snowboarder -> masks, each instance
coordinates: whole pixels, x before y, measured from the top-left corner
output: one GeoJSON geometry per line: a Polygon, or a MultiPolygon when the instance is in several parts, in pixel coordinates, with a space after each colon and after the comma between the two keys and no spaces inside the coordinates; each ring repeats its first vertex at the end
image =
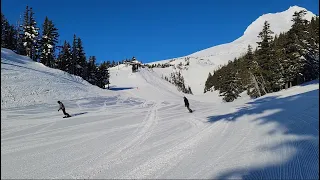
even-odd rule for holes
{"type": "Polygon", "coordinates": [[[189,108],[189,103],[187,98],[184,96],[184,98],[185,108],[186,106],[190,113],[194,112],[189,108]]]}
{"type": "Polygon", "coordinates": [[[72,117],[67,113],[66,114],[65,108],[62,102],[58,101],[57,101],[60,106],[60,109],[59,107],[58,111],[62,109],[63,112],[65,116],[64,117],[64,118],[68,117],[72,117]]]}

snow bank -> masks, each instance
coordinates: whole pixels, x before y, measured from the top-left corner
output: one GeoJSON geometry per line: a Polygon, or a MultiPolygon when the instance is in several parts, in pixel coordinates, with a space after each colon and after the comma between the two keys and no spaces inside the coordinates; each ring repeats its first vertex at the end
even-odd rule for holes
{"type": "Polygon", "coordinates": [[[40,63],[34,62],[28,57],[18,55],[10,50],[1,47],[1,109],[47,103],[56,103],[57,100],[67,100],[100,95],[106,95],[104,90],[90,84],[78,76],[71,75],[60,70],[49,68],[40,63]]]}

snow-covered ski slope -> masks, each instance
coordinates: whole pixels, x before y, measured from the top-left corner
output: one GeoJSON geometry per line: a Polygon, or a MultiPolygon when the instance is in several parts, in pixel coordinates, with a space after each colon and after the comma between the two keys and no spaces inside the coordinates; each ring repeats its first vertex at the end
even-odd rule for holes
{"type": "Polygon", "coordinates": [[[145,68],[133,74],[130,68],[123,66],[111,69],[111,90],[101,90],[83,81],[79,78],[60,71],[48,68],[25,57],[19,56],[8,50],[2,48],[1,53],[1,179],[46,179],[53,178],[66,179],[73,178],[108,179],[112,178],[123,179],[127,178],[146,179],[226,179],[230,178],[245,179],[319,179],[319,173],[319,127],[319,81],[315,81],[253,100],[249,100],[245,97],[232,103],[222,103],[219,98],[204,96],[188,96],[193,114],[184,107],[182,96],[172,85],[161,79],[159,75],[145,68]],[[74,116],[70,118],[62,118],[62,112],[57,112],[58,107],[57,100],[61,100],[65,104],[67,112],[74,116]]]}
{"type": "MultiPolygon", "coordinates": [[[[167,60],[163,60],[150,63],[151,64],[159,64],[168,63],[176,65],[181,62],[186,65],[185,58],[188,57],[190,58],[190,64],[187,70],[181,70],[186,82],[186,85],[190,86],[194,94],[203,94],[205,84],[209,71],[211,73],[221,65],[227,64],[229,60],[233,61],[234,59],[239,57],[243,55],[247,52],[248,45],[251,45],[254,50],[257,46],[256,42],[260,41],[258,37],[260,31],[262,30],[264,22],[267,21],[270,23],[270,27],[274,34],[272,35],[280,34],[280,32],[287,32],[291,27],[292,23],[292,16],[295,11],[306,10],[305,8],[297,6],[291,6],[286,10],[282,12],[274,13],[268,13],[263,15],[259,17],[253,22],[248,26],[243,35],[232,42],[211,47],[189,55],[182,57],[175,58],[167,60]]],[[[161,68],[155,68],[159,74],[168,75],[173,71],[173,67],[165,68],[170,70],[169,71],[161,68]]],[[[311,12],[307,11],[305,18],[309,20],[316,15],[311,12]]]]}

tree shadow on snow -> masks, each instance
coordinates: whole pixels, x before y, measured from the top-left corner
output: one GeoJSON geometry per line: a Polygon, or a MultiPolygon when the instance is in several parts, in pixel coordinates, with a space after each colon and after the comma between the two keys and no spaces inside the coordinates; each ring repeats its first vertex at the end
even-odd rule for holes
{"type": "MultiPolygon", "coordinates": [[[[213,123],[219,121],[239,121],[244,116],[256,115],[260,114],[260,116],[252,121],[259,121],[259,125],[261,126],[276,122],[286,129],[285,130],[284,134],[300,137],[305,136],[312,137],[312,139],[301,138],[290,141],[282,141],[281,143],[274,145],[268,145],[253,150],[257,151],[270,152],[276,152],[282,148],[289,147],[293,148],[297,151],[290,158],[281,163],[267,164],[258,167],[246,169],[245,167],[224,172],[212,178],[215,179],[228,179],[236,177],[238,179],[319,179],[319,142],[318,144],[319,136],[319,89],[311,91],[287,97],[282,98],[275,96],[261,98],[245,104],[249,106],[239,108],[236,112],[232,113],[208,117],[208,122],[213,123]],[[272,114],[261,116],[262,113],[269,110],[279,110],[272,114]]],[[[265,135],[267,138],[279,130],[275,128],[265,135]]]]}

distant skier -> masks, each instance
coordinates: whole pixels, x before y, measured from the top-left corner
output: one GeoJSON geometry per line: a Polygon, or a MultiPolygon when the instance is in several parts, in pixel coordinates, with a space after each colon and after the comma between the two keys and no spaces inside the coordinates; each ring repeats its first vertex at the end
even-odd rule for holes
{"type": "Polygon", "coordinates": [[[59,107],[58,111],[61,110],[62,110],[65,116],[64,117],[64,118],[68,117],[72,117],[67,113],[66,114],[65,108],[62,102],[58,101],[57,101],[60,106],[60,109],[59,107]]]}
{"type": "Polygon", "coordinates": [[[187,98],[184,96],[184,98],[185,108],[186,106],[190,113],[194,112],[189,108],[189,103],[187,98]]]}

